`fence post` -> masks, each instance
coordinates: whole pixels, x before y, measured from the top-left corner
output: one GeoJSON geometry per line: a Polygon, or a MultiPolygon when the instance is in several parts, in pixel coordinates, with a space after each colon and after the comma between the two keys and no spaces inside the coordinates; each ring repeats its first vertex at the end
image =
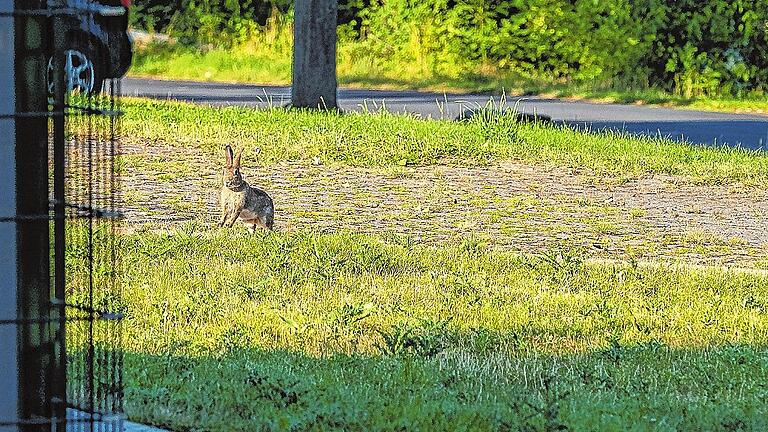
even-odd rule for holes
{"type": "Polygon", "coordinates": [[[17,264],[16,280],[18,288],[17,307],[19,321],[19,363],[18,374],[20,393],[19,417],[22,421],[21,431],[49,431],[59,429],[65,422],[65,408],[55,402],[64,396],[58,393],[61,379],[58,374],[62,372],[57,354],[56,333],[61,324],[52,320],[52,289],[50,277],[50,236],[49,187],[47,71],[50,31],[48,18],[40,12],[47,9],[47,0],[16,0],[14,5],[15,21],[15,64],[14,71],[16,123],[15,134],[15,177],[17,264]],[[56,419],[55,429],[49,423],[52,419],[56,419]]]}
{"type": "Polygon", "coordinates": [[[18,318],[17,311],[16,248],[15,143],[16,129],[15,125],[14,34],[14,19],[11,15],[14,9],[14,0],[0,0],[0,216],[3,220],[0,224],[0,274],[5,275],[0,281],[0,338],[0,377],[0,425],[0,432],[16,432],[19,428],[13,423],[19,418],[19,405],[18,378],[15,372],[18,367],[17,327],[15,323],[18,318]]]}

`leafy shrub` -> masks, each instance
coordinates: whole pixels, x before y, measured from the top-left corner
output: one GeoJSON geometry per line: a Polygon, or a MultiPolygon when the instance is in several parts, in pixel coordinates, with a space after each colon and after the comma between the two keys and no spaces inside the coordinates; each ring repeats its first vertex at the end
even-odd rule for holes
{"type": "Polygon", "coordinates": [[[738,0],[734,1],[714,0],[703,1],[685,0],[642,0],[635,3],[635,15],[645,30],[653,39],[644,61],[650,69],[651,84],[675,91],[686,97],[710,94],[726,94],[741,95],[748,91],[765,91],[768,79],[768,4],[762,0],[738,0]]]}

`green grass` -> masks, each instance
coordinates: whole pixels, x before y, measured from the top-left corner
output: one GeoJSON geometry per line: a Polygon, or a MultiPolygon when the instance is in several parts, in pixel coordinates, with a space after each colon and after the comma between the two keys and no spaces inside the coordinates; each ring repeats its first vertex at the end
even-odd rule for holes
{"type": "Polygon", "coordinates": [[[768,155],[764,152],[740,149],[703,147],[678,143],[656,138],[639,138],[619,133],[587,133],[541,124],[520,124],[508,115],[480,115],[467,122],[431,121],[380,112],[373,115],[353,113],[321,113],[279,109],[257,110],[242,108],[209,108],[186,103],[125,99],[123,133],[130,140],[165,143],[181,147],[195,147],[210,153],[213,163],[218,163],[223,146],[229,144],[251,151],[258,146],[262,151],[257,163],[270,164],[288,161],[356,166],[394,168],[404,165],[426,165],[444,163],[467,165],[486,165],[505,160],[577,169],[586,173],[622,180],[649,175],[683,176],[696,183],[739,183],[768,186],[768,155]]]}
{"type": "Polygon", "coordinates": [[[276,84],[289,84],[291,77],[291,60],[290,53],[286,56],[277,56],[272,53],[242,49],[238,51],[223,50],[219,49],[203,52],[159,45],[153,45],[136,51],[132,67],[128,76],[138,76],[171,79],[181,79],[211,81],[261,83],[276,84]]]}
{"type": "MultiPolygon", "coordinates": [[[[305,230],[249,235],[242,229],[210,229],[200,221],[159,229],[153,224],[138,225],[117,237],[123,272],[122,294],[97,291],[96,306],[124,313],[125,406],[129,419],[181,430],[240,431],[318,431],[465,430],[469,431],[638,430],[765,430],[768,426],[768,274],[711,267],[685,268],[664,263],[594,262],[586,252],[563,245],[535,255],[506,252],[459,227],[441,243],[420,243],[418,223],[407,237],[382,230],[369,235],[345,231],[322,233],[305,230]]],[[[170,185],[192,179],[220,163],[223,144],[243,146],[252,165],[319,164],[335,169],[365,167],[398,178],[411,176],[419,167],[442,164],[482,166],[508,161],[574,169],[599,181],[618,181],[650,175],[675,175],[674,181],[768,187],[768,156],[760,152],[695,147],[657,139],[639,139],[617,134],[589,134],[538,124],[519,124],[510,116],[479,116],[468,122],[432,121],[383,113],[345,114],[273,109],[208,108],[183,103],[125,99],[122,132],[125,145],[171,145],[179,158],[158,152],[118,159],[118,167],[170,185]]],[[[619,211],[589,198],[558,197],[553,204],[538,203],[533,190],[530,197],[513,198],[509,208],[541,207],[541,211],[581,209],[598,239],[621,228],[603,216],[619,211]]],[[[69,250],[67,275],[74,301],[88,288],[86,247],[69,250]]],[[[703,232],[668,239],[694,249],[744,247],[737,239],[716,243],[703,232]]],[[[203,204],[173,194],[155,203],[182,211],[203,211],[203,204]]],[[[467,197],[473,206],[489,206],[495,198],[491,192],[467,197]]],[[[95,284],[100,287],[112,273],[98,260],[95,284]]],[[[327,208],[309,206],[292,210],[311,219],[327,208]]],[[[423,191],[426,203],[437,200],[444,192],[438,186],[423,191]]],[[[112,240],[108,231],[97,226],[96,243],[112,240]]],[[[127,190],[129,200],[142,201],[143,190],[127,190]]],[[[627,217],[644,218],[644,209],[631,209],[627,217]]],[[[318,182],[312,175],[290,181],[318,182]]],[[[86,238],[73,226],[71,238],[86,238]]],[[[570,229],[553,223],[547,230],[570,229]]]]}
{"type": "Polygon", "coordinates": [[[126,409],[130,418],[183,430],[560,430],[757,430],[765,429],[768,368],[768,276],[713,269],[693,271],[660,265],[586,264],[578,253],[558,250],[539,255],[520,255],[488,250],[483,243],[471,240],[432,248],[395,235],[280,233],[250,236],[239,230],[206,230],[194,223],[167,233],[138,233],[121,238],[126,283],[119,309],[125,313],[126,409]]]}
{"type": "MultiPolygon", "coordinates": [[[[388,64],[384,67],[378,66],[381,60],[366,58],[365,50],[352,43],[339,44],[338,65],[338,81],[343,86],[367,88],[427,90],[433,91],[495,93],[505,92],[510,95],[537,94],[555,97],[583,99],[606,102],[651,104],[699,110],[767,114],[768,110],[768,96],[752,95],[741,98],[685,98],[657,89],[604,88],[588,84],[554,83],[524,77],[512,72],[503,72],[491,67],[483,67],[471,73],[459,73],[436,76],[418,62],[410,64],[388,64]]],[[[289,36],[274,30],[249,43],[232,49],[214,48],[200,50],[165,44],[151,44],[137,49],[130,76],[173,79],[289,85],[291,81],[291,49],[289,36]]]]}

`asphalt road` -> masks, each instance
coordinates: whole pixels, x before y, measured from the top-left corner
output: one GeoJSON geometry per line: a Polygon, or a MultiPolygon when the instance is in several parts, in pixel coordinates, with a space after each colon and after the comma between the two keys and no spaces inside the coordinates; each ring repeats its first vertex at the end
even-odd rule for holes
{"type": "MultiPolygon", "coordinates": [[[[508,97],[505,102],[510,108],[517,106],[517,111],[548,116],[555,122],[593,130],[611,129],[637,134],[661,136],[697,144],[740,146],[752,149],[768,150],[768,116],[717,113],[643,106],[611,104],[599,104],[532,97],[508,97]]],[[[282,106],[290,101],[290,87],[180,81],[168,81],[126,78],[122,80],[122,95],[180,100],[215,106],[242,106],[253,107],[282,106]]],[[[340,88],[338,92],[338,102],[341,109],[351,111],[386,109],[392,112],[408,112],[426,117],[455,119],[468,109],[484,106],[491,100],[498,104],[501,98],[484,95],[432,93],[428,92],[368,90],[340,88]]]]}

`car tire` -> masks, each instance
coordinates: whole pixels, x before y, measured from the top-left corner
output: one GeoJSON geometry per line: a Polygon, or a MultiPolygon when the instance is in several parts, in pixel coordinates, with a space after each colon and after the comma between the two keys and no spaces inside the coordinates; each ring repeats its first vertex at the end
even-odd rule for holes
{"type": "MultiPolygon", "coordinates": [[[[64,67],[66,71],[65,82],[67,92],[78,92],[82,94],[92,95],[100,93],[103,87],[104,77],[104,71],[103,62],[96,47],[91,42],[78,40],[73,42],[64,52],[64,67]]],[[[49,101],[53,99],[54,89],[54,59],[52,55],[48,62],[47,84],[48,88],[49,101]]]]}

